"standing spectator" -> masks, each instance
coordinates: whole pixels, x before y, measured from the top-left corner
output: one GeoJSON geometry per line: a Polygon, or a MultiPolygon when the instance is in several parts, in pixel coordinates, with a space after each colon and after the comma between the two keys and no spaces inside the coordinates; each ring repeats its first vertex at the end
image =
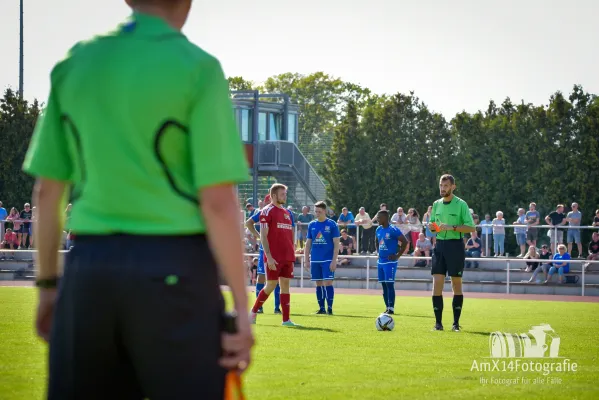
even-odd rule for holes
{"type": "MultiPolygon", "coordinates": [[[[467,242],[465,246],[466,252],[466,257],[473,258],[479,258],[481,255],[482,243],[476,231],[471,233],[471,237],[467,242]]],[[[478,268],[478,262],[466,261],[465,266],[466,268],[470,268],[472,263],[474,268],[478,268]]]]}
{"type": "Polygon", "coordinates": [[[599,227],[599,210],[598,208],[595,212],[595,218],[594,216],[593,226],[598,227],[599,227]]]}
{"type": "Polygon", "coordinates": [[[334,220],[332,221],[337,221],[338,219],[338,218],[333,209],[329,209],[328,212],[328,218],[334,220]]]}
{"type": "Polygon", "coordinates": [[[410,246],[411,238],[410,234],[411,230],[408,221],[408,216],[404,212],[403,207],[398,207],[396,212],[391,218],[390,223],[394,225],[399,228],[401,232],[408,242],[408,246],[406,246],[404,253],[405,255],[408,251],[410,246]]]}
{"type": "MultiPolygon", "coordinates": [[[[567,231],[567,245],[568,253],[572,255],[572,244],[576,242],[578,249],[578,258],[582,260],[583,256],[581,237],[581,233],[580,229],[576,228],[569,228],[567,231]]],[[[572,209],[567,215],[566,220],[569,224],[570,227],[579,227],[581,223],[582,218],[582,214],[579,210],[579,205],[575,202],[571,204],[572,209]]]]}
{"type": "Polygon", "coordinates": [[[414,250],[416,249],[416,242],[418,241],[420,232],[422,231],[422,226],[418,212],[415,208],[409,208],[407,217],[408,215],[407,221],[409,225],[410,230],[409,235],[410,233],[410,241],[414,250]]]}
{"type": "Polygon", "coordinates": [[[427,212],[423,215],[423,221],[422,221],[425,226],[425,234],[427,238],[431,241],[433,248],[435,245],[436,237],[436,233],[433,233],[429,228],[429,224],[428,226],[430,219],[432,210],[432,206],[428,206],[427,212]]]}
{"type": "Polygon", "coordinates": [[[529,210],[526,214],[526,222],[528,226],[527,233],[527,245],[536,247],[536,244],[538,236],[538,228],[536,228],[540,221],[540,213],[536,209],[536,203],[532,202],[529,205],[529,210]]]}
{"type": "MultiPolygon", "coordinates": [[[[379,211],[387,211],[388,209],[387,205],[386,203],[382,203],[381,202],[379,211]]],[[[375,216],[372,220],[372,222],[378,224],[378,211],[375,216]]]]}
{"type": "Polygon", "coordinates": [[[375,249],[374,236],[375,230],[373,227],[372,221],[368,213],[365,212],[365,208],[361,207],[358,214],[355,219],[355,224],[359,227],[360,241],[360,250],[362,254],[374,253],[375,249]]]}
{"type": "Polygon", "coordinates": [[[496,218],[492,220],[493,229],[494,257],[502,257],[504,254],[505,229],[505,222],[502,211],[496,211],[496,218]]]}
{"type": "Polygon", "coordinates": [[[3,206],[3,204],[1,200],[0,203],[0,237],[3,237],[4,235],[5,224],[4,222],[6,219],[8,215],[7,211],[6,210],[3,206]]]}
{"type": "Polygon", "coordinates": [[[304,250],[304,244],[307,236],[308,228],[308,224],[314,219],[313,215],[309,213],[309,207],[305,205],[302,209],[302,213],[297,217],[297,221],[298,221],[300,226],[299,231],[299,247],[304,250]]]}
{"type": "Polygon", "coordinates": [[[29,234],[29,230],[31,225],[31,218],[32,214],[31,207],[29,203],[24,203],[24,209],[20,213],[20,219],[22,222],[19,232],[20,232],[19,237],[20,246],[19,249],[24,249],[27,245],[27,239],[29,234]]]}
{"type": "Polygon", "coordinates": [[[556,244],[561,244],[563,241],[563,230],[552,228],[557,227],[565,224],[566,220],[566,216],[563,212],[564,208],[563,204],[559,204],[555,210],[545,217],[545,221],[553,227],[548,230],[547,235],[550,239],[552,253],[556,254],[556,244]]]}
{"type": "Polygon", "coordinates": [[[490,257],[490,248],[493,242],[493,230],[491,218],[490,214],[485,214],[485,220],[481,222],[481,226],[482,236],[481,241],[483,246],[482,249],[482,256],[486,257],[490,257]]]}
{"type": "Polygon", "coordinates": [[[34,225],[37,221],[36,207],[35,206],[31,208],[31,223],[29,229],[29,249],[34,248],[34,225]]]}
{"type": "MultiPolygon", "coordinates": [[[[415,242],[415,248],[412,256],[419,257],[423,257],[421,256],[429,257],[433,246],[430,240],[426,237],[424,233],[420,233],[418,238],[415,242]]],[[[417,267],[425,267],[430,264],[430,261],[424,260],[420,260],[414,264],[417,267]]]]}
{"type": "MultiPolygon", "coordinates": [[[[587,260],[591,261],[595,261],[599,260],[599,232],[593,232],[591,241],[588,246],[588,255],[587,260]]],[[[599,265],[597,264],[585,263],[584,265],[585,271],[589,271],[589,268],[599,269],[599,265]]]]}
{"type": "Polygon", "coordinates": [[[247,203],[246,206],[246,219],[250,218],[252,216],[258,211],[251,203],[247,203]]]}
{"type": "Polygon", "coordinates": [[[345,228],[350,236],[355,236],[355,227],[353,226],[355,218],[354,218],[353,214],[349,211],[348,211],[347,207],[343,207],[341,215],[339,217],[337,222],[340,229],[341,229],[345,228]]]}
{"type": "Polygon", "coordinates": [[[521,258],[525,256],[526,248],[526,241],[527,237],[526,233],[527,225],[525,211],[523,208],[518,208],[518,216],[517,220],[512,225],[520,225],[523,227],[516,227],[514,230],[514,235],[515,233],[517,243],[520,248],[520,254],[516,257],[521,258]]]}
{"type": "Polygon", "coordinates": [[[558,283],[563,283],[564,275],[569,272],[569,268],[570,264],[566,261],[571,260],[570,254],[567,253],[567,249],[565,245],[559,243],[558,248],[558,254],[553,255],[553,266],[549,269],[549,273],[547,279],[544,283],[548,283],[556,271],[558,274],[558,283]]]}
{"type": "Polygon", "coordinates": [[[10,222],[12,225],[12,230],[15,234],[19,235],[18,231],[19,232],[21,228],[20,214],[19,213],[15,207],[12,207],[6,219],[6,221],[10,222]]]}

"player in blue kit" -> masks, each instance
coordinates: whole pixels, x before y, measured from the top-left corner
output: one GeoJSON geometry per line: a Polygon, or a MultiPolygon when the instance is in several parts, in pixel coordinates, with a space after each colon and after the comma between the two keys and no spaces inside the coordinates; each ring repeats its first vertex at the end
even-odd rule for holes
{"type": "Polygon", "coordinates": [[[376,243],[378,255],[377,265],[378,271],[378,280],[381,284],[383,288],[383,295],[386,308],[385,313],[390,314],[394,314],[395,295],[395,277],[398,264],[398,260],[408,246],[408,241],[397,227],[389,225],[389,214],[387,210],[378,211],[377,218],[380,225],[376,231],[376,243]]]}
{"type": "Polygon", "coordinates": [[[325,202],[320,201],[315,204],[315,210],[316,220],[309,223],[306,239],[305,250],[305,263],[310,266],[311,276],[311,280],[316,282],[316,292],[319,309],[315,314],[333,314],[332,310],[334,295],[334,289],[332,285],[334,278],[334,274],[337,264],[337,258],[339,253],[340,237],[340,233],[337,223],[326,217],[327,206],[325,202]],[[329,309],[325,312],[325,298],[329,309]]]}
{"type": "MultiPolygon", "coordinates": [[[[257,271],[256,290],[256,298],[264,287],[266,282],[266,275],[264,259],[264,252],[262,244],[260,242],[257,271]]],[[[260,227],[259,220],[260,222],[261,209],[260,212],[254,213],[246,222],[245,227],[258,239],[260,239],[260,235],[259,231],[260,227]]],[[[275,308],[274,311],[275,314],[281,314],[280,305],[280,285],[277,284],[274,293],[275,308]]],[[[270,195],[266,195],[264,201],[264,207],[268,206],[271,202],[270,195]]],[[[258,309],[258,313],[263,313],[263,308],[258,309]]],[[[292,214],[291,216],[292,224],[294,223],[292,214]]]]}

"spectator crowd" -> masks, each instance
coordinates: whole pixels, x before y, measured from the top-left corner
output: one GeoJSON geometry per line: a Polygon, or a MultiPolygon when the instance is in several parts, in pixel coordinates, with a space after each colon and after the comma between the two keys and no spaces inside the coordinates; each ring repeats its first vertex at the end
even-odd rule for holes
{"type": "MultiPolygon", "coordinates": [[[[485,213],[482,221],[474,211],[470,209],[476,229],[472,234],[464,234],[465,253],[467,258],[494,257],[507,257],[506,248],[506,225],[517,225],[512,229],[519,253],[516,257],[526,260],[526,271],[533,273],[529,282],[546,283],[552,280],[553,275],[558,274],[558,282],[562,282],[569,269],[569,260],[574,250],[579,260],[585,257],[581,238],[582,214],[577,203],[572,203],[570,209],[566,212],[564,204],[560,204],[543,218],[537,208],[536,203],[531,202],[526,210],[520,207],[517,212],[517,218],[511,223],[506,220],[502,211],[496,211],[491,219],[491,213],[485,213]],[[538,225],[549,225],[551,228],[539,228],[538,225]],[[543,278],[539,281],[540,272],[543,278]],[[567,260],[559,262],[555,260],[567,260]]],[[[360,207],[356,215],[346,207],[342,207],[340,215],[336,215],[332,209],[328,209],[328,217],[338,223],[341,233],[341,243],[338,265],[349,265],[352,259],[342,257],[351,254],[376,255],[375,234],[377,225],[376,213],[372,218],[364,207],[360,207]]],[[[398,227],[409,242],[404,254],[416,256],[430,257],[435,244],[436,234],[429,229],[432,207],[430,205],[422,216],[415,208],[408,208],[407,214],[402,207],[398,207],[389,222],[398,227]]],[[[298,254],[303,252],[307,231],[307,225],[315,218],[308,206],[303,206],[299,214],[289,207],[298,226],[296,236],[296,247],[298,254]]],[[[587,248],[586,259],[591,260],[599,260],[599,232],[594,232],[587,248]]],[[[246,240],[249,251],[257,249],[258,244],[250,233],[246,231],[246,240]]],[[[260,203],[257,210],[249,202],[246,206],[246,218],[260,211],[264,204],[260,203]]],[[[595,213],[590,226],[599,228],[599,208],[595,213]]],[[[422,259],[415,262],[416,267],[426,267],[430,265],[430,260],[422,259]]],[[[478,261],[467,261],[465,268],[479,268],[478,261]]],[[[378,210],[388,210],[387,204],[382,203],[378,210]]],[[[588,270],[589,264],[584,266],[588,270]]]]}

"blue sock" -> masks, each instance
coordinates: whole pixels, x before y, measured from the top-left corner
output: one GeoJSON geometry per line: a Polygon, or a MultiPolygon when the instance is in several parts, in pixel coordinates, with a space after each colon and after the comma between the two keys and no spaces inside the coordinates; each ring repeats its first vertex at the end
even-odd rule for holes
{"type": "Polygon", "coordinates": [[[316,294],[319,307],[322,310],[324,310],[325,306],[325,302],[323,290],[322,291],[323,287],[321,286],[317,286],[316,289],[316,294]]]}
{"type": "Polygon", "coordinates": [[[389,307],[388,298],[388,293],[387,295],[388,289],[386,282],[382,282],[384,283],[381,283],[383,290],[383,295],[385,304],[387,308],[389,307]]]}
{"type": "Polygon", "coordinates": [[[328,308],[331,309],[332,309],[333,305],[334,293],[334,288],[331,284],[330,286],[325,286],[326,294],[326,299],[328,304],[328,308]]]}
{"type": "Polygon", "coordinates": [[[280,286],[278,283],[276,289],[275,287],[274,295],[275,309],[279,309],[280,307],[280,286]]]}
{"type": "Polygon", "coordinates": [[[258,296],[260,291],[264,288],[265,284],[263,283],[256,283],[256,299],[258,296]]]}
{"type": "Polygon", "coordinates": [[[387,285],[388,303],[388,307],[390,308],[394,308],[395,300],[395,295],[396,295],[394,286],[394,282],[387,282],[386,285],[387,285]]]}

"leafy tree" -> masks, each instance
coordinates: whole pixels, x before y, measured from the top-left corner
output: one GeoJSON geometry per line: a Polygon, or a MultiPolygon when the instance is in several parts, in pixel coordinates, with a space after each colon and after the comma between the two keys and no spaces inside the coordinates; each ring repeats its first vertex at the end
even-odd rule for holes
{"type": "Polygon", "coordinates": [[[24,100],[20,99],[17,93],[10,89],[6,89],[3,96],[0,100],[0,148],[2,152],[0,159],[0,187],[1,199],[5,208],[15,207],[20,210],[25,202],[30,202],[34,180],[20,170],[41,108],[36,100],[31,104],[24,100]]]}

